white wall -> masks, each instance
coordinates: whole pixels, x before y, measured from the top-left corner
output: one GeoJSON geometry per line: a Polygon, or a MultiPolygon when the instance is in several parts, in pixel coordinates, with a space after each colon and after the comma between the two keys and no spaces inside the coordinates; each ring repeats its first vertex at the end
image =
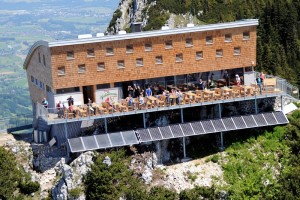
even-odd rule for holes
{"type": "Polygon", "coordinates": [[[71,96],[73,97],[74,101],[74,105],[83,105],[83,96],[82,92],[74,92],[74,93],[58,94],[54,95],[55,106],[60,100],[67,108],[68,106],[67,99],[71,96]]]}

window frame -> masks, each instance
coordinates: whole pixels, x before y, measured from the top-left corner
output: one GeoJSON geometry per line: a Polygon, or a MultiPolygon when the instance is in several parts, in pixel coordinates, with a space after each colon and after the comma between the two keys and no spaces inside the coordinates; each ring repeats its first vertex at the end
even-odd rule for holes
{"type": "Polygon", "coordinates": [[[155,58],[155,64],[163,64],[163,56],[161,55],[157,56],[155,58]],[[158,61],[160,62],[157,62],[158,61]]]}
{"type": "Polygon", "coordinates": [[[234,56],[238,56],[241,55],[241,47],[234,47],[234,51],[233,54],[234,56]]]}
{"type": "Polygon", "coordinates": [[[250,31],[244,31],[243,34],[243,40],[250,40],[251,36],[250,35],[250,31]]]}
{"type": "Polygon", "coordinates": [[[66,75],[65,66],[61,66],[57,68],[58,74],[58,76],[65,76],[66,75]],[[62,72],[64,73],[59,73],[62,72]]]}
{"type": "Polygon", "coordinates": [[[224,42],[228,43],[232,42],[232,34],[230,33],[228,33],[224,35],[224,42]],[[228,38],[228,36],[229,36],[229,37],[228,38]]]}
{"type": "Polygon", "coordinates": [[[184,62],[183,61],[183,53],[177,53],[176,56],[176,63],[184,62]]]}
{"type": "Polygon", "coordinates": [[[153,51],[153,47],[151,42],[147,43],[145,43],[144,48],[146,52],[150,52],[153,51]],[[147,46],[148,44],[148,48],[147,46]]]}
{"type": "Polygon", "coordinates": [[[168,40],[166,41],[165,42],[165,49],[169,50],[167,49],[173,49],[173,41],[172,40],[168,40]]]}
{"type": "Polygon", "coordinates": [[[130,45],[126,45],[126,54],[130,54],[134,53],[134,51],[133,44],[128,44],[130,45]]]}
{"type": "Polygon", "coordinates": [[[114,55],[114,49],[111,45],[111,47],[106,47],[106,56],[110,56],[114,55]]]}
{"type": "Polygon", "coordinates": [[[186,38],[185,48],[186,47],[193,47],[193,38],[189,37],[191,38],[186,38]]]}
{"type": "Polygon", "coordinates": [[[86,65],[84,64],[79,64],[78,67],[78,74],[82,74],[86,73],[86,65]],[[83,71],[79,70],[81,69],[85,69],[83,71]]]}
{"type": "Polygon", "coordinates": [[[144,65],[143,58],[136,58],[136,67],[143,67],[144,65]],[[141,61],[141,63],[138,62],[141,61]]]}
{"type": "Polygon", "coordinates": [[[204,51],[196,51],[195,55],[196,59],[196,60],[200,60],[204,59],[203,52],[204,51]],[[198,56],[198,54],[201,54],[201,57],[198,56]]]}
{"type": "Polygon", "coordinates": [[[216,49],[216,57],[219,58],[223,57],[223,49],[216,49]],[[220,52],[220,56],[219,54],[220,52]]]}
{"type": "Polygon", "coordinates": [[[94,48],[88,48],[87,51],[87,57],[92,58],[90,57],[95,57],[95,52],[94,48]]]}
{"type": "Polygon", "coordinates": [[[68,61],[69,60],[74,60],[75,58],[75,56],[74,51],[70,50],[72,51],[67,51],[66,55],[67,54],[66,56],[68,61]]]}
{"type": "Polygon", "coordinates": [[[117,68],[120,69],[124,69],[125,67],[125,60],[118,60],[117,63],[117,68]]]}
{"type": "Polygon", "coordinates": [[[99,72],[100,71],[104,71],[105,69],[105,62],[98,62],[97,65],[97,71],[99,72]],[[101,67],[102,66],[104,67],[101,67]]]}
{"type": "Polygon", "coordinates": [[[207,45],[212,45],[214,43],[213,38],[213,36],[211,35],[207,36],[206,36],[205,40],[207,45]]]}

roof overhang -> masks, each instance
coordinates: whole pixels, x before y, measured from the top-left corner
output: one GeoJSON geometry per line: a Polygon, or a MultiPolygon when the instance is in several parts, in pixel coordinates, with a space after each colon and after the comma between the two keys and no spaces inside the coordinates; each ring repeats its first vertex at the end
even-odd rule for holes
{"type": "Polygon", "coordinates": [[[232,22],[214,24],[204,25],[192,27],[178,28],[174,29],[162,30],[153,31],[141,32],[130,33],[122,35],[111,35],[99,37],[90,38],[82,39],[69,40],[61,41],[49,42],[49,47],[55,47],[73,45],[85,44],[94,43],[98,43],[112,41],[118,41],[123,40],[136,39],[154,37],[158,37],[179,34],[183,34],[197,32],[213,31],[216,30],[236,28],[243,27],[257,26],[258,24],[258,19],[246,19],[248,20],[243,20],[232,22]]]}
{"type": "Polygon", "coordinates": [[[23,64],[23,68],[26,70],[33,54],[38,47],[43,46],[48,47],[48,42],[41,40],[36,42],[31,46],[31,49],[30,47],[29,51],[23,64]]]}

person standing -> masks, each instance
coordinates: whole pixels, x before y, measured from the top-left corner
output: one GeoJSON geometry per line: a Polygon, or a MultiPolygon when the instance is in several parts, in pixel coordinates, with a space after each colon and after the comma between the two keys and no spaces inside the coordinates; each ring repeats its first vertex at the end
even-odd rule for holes
{"type": "Polygon", "coordinates": [[[260,75],[262,89],[264,89],[264,85],[265,75],[262,71],[260,75]]]}
{"type": "Polygon", "coordinates": [[[146,90],[146,97],[152,96],[152,91],[149,85],[148,88],[146,90]]]}
{"type": "Polygon", "coordinates": [[[48,102],[45,97],[44,99],[43,97],[42,105],[46,108],[48,108],[48,102]]]}
{"type": "Polygon", "coordinates": [[[229,88],[230,84],[229,75],[227,71],[226,70],[223,77],[225,80],[227,88],[228,86],[229,88]]]}
{"type": "Polygon", "coordinates": [[[260,76],[257,76],[256,81],[260,91],[260,94],[262,94],[262,80],[260,76]]]}
{"type": "Polygon", "coordinates": [[[204,90],[205,86],[205,84],[203,80],[201,79],[200,78],[198,86],[199,90],[204,90]]]}
{"type": "Polygon", "coordinates": [[[241,85],[241,80],[238,74],[234,75],[236,76],[236,85],[239,86],[241,85]]]}
{"type": "Polygon", "coordinates": [[[74,100],[72,96],[71,96],[67,99],[68,103],[68,106],[74,105],[74,100]]]}

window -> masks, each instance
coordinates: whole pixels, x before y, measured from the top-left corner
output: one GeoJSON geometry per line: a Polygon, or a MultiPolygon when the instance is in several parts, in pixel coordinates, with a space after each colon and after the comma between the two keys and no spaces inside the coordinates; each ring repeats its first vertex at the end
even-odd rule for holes
{"type": "Polygon", "coordinates": [[[146,43],[145,46],[145,51],[152,51],[152,43],[146,43]]]}
{"type": "Polygon", "coordinates": [[[35,80],[33,76],[31,76],[31,81],[33,84],[35,80]]]}
{"type": "Polygon", "coordinates": [[[156,56],[155,60],[156,64],[163,64],[163,57],[161,56],[156,56]]]}
{"type": "Polygon", "coordinates": [[[106,55],[114,55],[114,52],[113,47],[107,47],[106,50],[106,55]]]}
{"type": "Polygon", "coordinates": [[[223,50],[221,49],[217,49],[216,52],[216,57],[223,57],[223,50]]]}
{"type": "Polygon", "coordinates": [[[143,66],[143,58],[137,58],[136,61],[136,66],[143,66]]]}
{"type": "Polygon", "coordinates": [[[118,63],[118,68],[121,69],[121,68],[125,68],[125,65],[124,60],[118,60],[117,65],[118,63]]]}
{"type": "Polygon", "coordinates": [[[86,69],[85,64],[80,64],[82,65],[78,65],[78,73],[85,73],[86,71],[86,69]]]}
{"type": "Polygon", "coordinates": [[[45,67],[46,65],[46,61],[44,53],[43,55],[43,63],[45,67]]]}
{"type": "Polygon", "coordinates": [[[181,53],[177,54],[176,55],[176,62],[182,62],[183,60],[183,54],[181,53]]]}
{"type": "Polygon", "coordinates": [[[80,92],[80,88],[78,87],[74,87],[72,88],[68,88],[58,89],[56,90],[56,94],[73,93],[71,92],[80,92]]]}
{"type": "Polygon", "coordinates": [[[126,53],[133,53],[133,45],[127,45],[126,48],[126,53]]]}
{"type": "Polygon", "coordinates": [[[196,60],[204,59],[203,58],[203,51],[197,51],[196,54],[196,60]]]}
{"type": "Polygon", "coordinates": [[[46,91],[48,92],[52,92],[52,90],[50,86],[46,85],[46,91]]]}
{"type": "Polygon", "coordinates": [[[65,75],[65,66],[60,66],[62,67],[58,67],[58,74],[59,76],[64,75],[65,75]]]}
{"type": "Polygon", "coordinates": [[[103,62],[99,62],[97,65],[97,71],[101,71],[105,70],[105,63],[103,62]]]}
{"type": "Polygon", "coordinates": [[[225,34],[225,42],[232,42],[232,34],[225,34]]]}
{"type": "Polygon", "coordinates": [[[35,84],[38,85],[38,80],[39,79],[35,78],[35,84]]]}
{"type": "Polygon", "coordinates": [[[192,38],[187,38],[186,41],[186,45],[184,46],[188,47],[192,47],[193,46],[193,42],[192,38]]]}
{"type": "Polygon", "coordinates": [[[108,83],[104,84],[97,84],[96,87],[98,89],[103,89],[110,88],[110,84],[108,83]]]}
{"type": "Polygon", "coordinates": [[[67,51],[67,60],[75,59],[74,58],[74,51],[67,51]]]}
{"type": "Polygon", "coordinates": [[[41,63],[41,55],[39,51],[38,55],[39,63],[41,63]]]}
{"type": "Polygon", "coordinates": [[[172,49],[173,47],[172,42],[173,41],[169,40],[165,42],[165,48],[168,49],[172,49]]]}
{"type": "Polygon", "coordinates": [[[206,36],[206,44],[213,44],[213,40],[212,36],[206,36]]]}
{"type": "Polygon", "coordinates": [[[240,55],[241,53],[241,48],[239,47],[234,47],[234,55],[240,55]]]}
{"type": "Polygon", "coordinates": [[[39,81],[39,86],[42,90],[43,89],[43,85],[42,81],[39,81]]]}
{"type": "Polygon", "coordinates": [[[248,30],[247,32],[243,32],[243,40],[249,40],[250,38],[250,33],[248,30]]]}
{"type": "Polygon", "coordinates": [[[87,57],[95,57],[95,53],[93,48],[89,48],[91,49],[87,49],[87,57]]]}

